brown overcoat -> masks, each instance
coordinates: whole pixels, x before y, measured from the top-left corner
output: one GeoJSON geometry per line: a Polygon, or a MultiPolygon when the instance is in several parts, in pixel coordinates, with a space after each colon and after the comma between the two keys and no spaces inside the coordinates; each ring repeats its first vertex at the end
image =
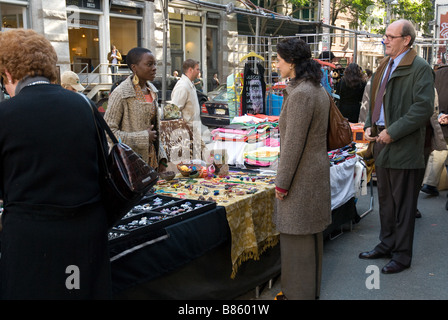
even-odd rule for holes
{"type": "Polygon", "coordinates": [[[331,222],[330,164],[327,151],[327,131],[330,102],[323,86],[316,86],[307,80],[298,80],[290,83],[284,92],[284,100],[279,120],[280,140],[280,157],[275,186],[289,191],[284,200],[277,200],[277,207],[274,214],[274,221],[279,232],[288,234],[299,235],[311,234],[322,232],[331,222]]]}

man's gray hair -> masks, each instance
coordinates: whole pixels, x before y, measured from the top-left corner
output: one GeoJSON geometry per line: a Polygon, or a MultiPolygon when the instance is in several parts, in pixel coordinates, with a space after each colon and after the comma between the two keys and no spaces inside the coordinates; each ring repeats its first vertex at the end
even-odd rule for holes
{"type": "Polygon", "coordinates": [[[410,21],[404,19],[396,20],[402,24],[402,36],[410,36],[410,43],[409,41],[408,47],[411,47],[414,42],[416,37],[416,33],[415,29],[413,25],[410,21]]]}

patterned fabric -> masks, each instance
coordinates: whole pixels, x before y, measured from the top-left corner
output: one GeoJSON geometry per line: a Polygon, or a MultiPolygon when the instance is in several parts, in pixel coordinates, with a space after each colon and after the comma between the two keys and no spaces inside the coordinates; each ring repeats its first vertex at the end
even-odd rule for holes
{"type": "Polygon", "coordinates": [[[274,186],[270,186],[252,195],[243,196],[239,201],[232,201],[224,205],[226,209],[227,217],[232,237],[231,242],[232,280],[236,276],[239,266],[244,262],[250,259],[259,260],[260,256],[269,248],[273,247],[278,244],[278,233],[272,220],[272,215],[274,210],[275,192],[274,186]]]}
{"type": "Polygon", "coordinates": [[[183,119],[176,119],[174,120],[162,120],[160,124],[161,140],[166,152],[168,162],[177,162],[185,160],[190,160],[191,152],[191,144],[192,134],[190,128],[187,124],[183,119]]]}
{"type": "Polygon", "coordinates": [[[241,194],[233,193],[231,197],[224,196],[224,179],[218,178],[210,180],[195,178],[195,182],[192,187],[188,188],[179,187],[175,188],[168,185],[156,185],[156,193],[158,194],[187,199],[197,199],[201,195],[195,192],[199,187],[201,191],[208,185],[214,185],[215,188],[209,187],[209,194],[203,197],[208,199],[211,198],[216,201],[218,206],[224,206],[226,210],[226,215],[230,229],[231,235],[231,256],[232,268],[231,279],[235,278],[239,267],[243,263],[251,259],[258,260],[263,253],[269,248],[276,246],[279,240],[279,235],[272,220],[272,216],[274,211],[275,195],[275,189],[273,184],[259,181],[245,184],[238,179],[240,173],[231,172],[230,175],[230,181],[234,188],[239,188],[234,185],[241,184],[241,188],[249,189],[255,187],[258,191],[250,195],[245,192],[241,194]],[[219,189],[219,195],[214,195],[213,191],[219,189]]]}

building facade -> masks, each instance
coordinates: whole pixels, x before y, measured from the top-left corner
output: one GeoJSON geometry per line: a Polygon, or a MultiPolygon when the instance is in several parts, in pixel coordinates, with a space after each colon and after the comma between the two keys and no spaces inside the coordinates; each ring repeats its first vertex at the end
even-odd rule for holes
{"type": "MultiPolygon", "coordinates": [[[[107,83],[111,81],[107,57],[112,45],[116,46],[124,58],[131,48],[139,46],[148,48],[155,54],[158,61],[158,76],[162,77],[162,71],[170,74],[177,69],[181,74],[182,62],[189,57],[200,62],[204,83],[210,80],[215,72],[224,77],[228,70],[227,56],[229,48],[226,39],[236,34],[236,23],[221,10],[207,9],[191,5],[184,1],[169,1],[167,17],[161,0],[150,1],[130,0],[0,0],[1,30],[3,31],[13,28],[30,28],[44,35],[53,45],[57,52],[61,71],[72,70],[81,75],[90,75],[89,79],[80,77],[83,80],[91,83],[98,82],[107,83]],[[164,54],[164,31],[168,29],[166,41],[168,54],[164,54]],[[168,25],[165,29],[165,24],[168,20],[168,25]]],[[[121,69],[127,69],[124,65],[121,69]]]]}

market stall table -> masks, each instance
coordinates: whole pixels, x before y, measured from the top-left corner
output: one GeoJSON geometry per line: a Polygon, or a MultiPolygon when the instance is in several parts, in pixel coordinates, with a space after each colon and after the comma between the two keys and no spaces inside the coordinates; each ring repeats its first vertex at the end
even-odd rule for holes
{"type": "MultiPolygon", "coordinates": [[[[274,176],[256,174],[249,172],[233,172],[224,177],[214,177],[210,179],[196,178],[186,178],[178,175],[174,181],[160,182],[155,191],[155,197],[172,197],[177,200],[190,201],[215,201],[216,207],[210,210],[130,239],[134,243],[128,243],[113,247],[112,275],[116,298],[146,299],[231,299],[270,280],[280,273],[280,256],[277,233],[271,219],[274,208],[274,176]]],[[[333,222],[323,234],[328,235],[356,217],[353,178],[356,162],[355,158],[344,163],[345,169],[339,164],[332,166],[332,173],[343,171],[346,178],[336,182],[346,190],[345,194],[338,196],[338,203],[332,213],[333,222]]]]}
{"type": "Polygon", "coordinates": [[[250,259],[258,260],[260,256],[267,248],[274,247],[278,242],[278,234],[272,221],[272,214],[274,210],[274,176],[251,174],[240,172],[235,172],[223,177],[216,177],[208,179],[202,178],[180,178],[173,182],[158,183],[155,194],[168,195],[185,199],[205,199],[215,201],[217,205],[225,208],[227,221],[230,228],[232,246],[231,247],[232,273],[230,277],[234,278],[241,263],[250,259]]]}

